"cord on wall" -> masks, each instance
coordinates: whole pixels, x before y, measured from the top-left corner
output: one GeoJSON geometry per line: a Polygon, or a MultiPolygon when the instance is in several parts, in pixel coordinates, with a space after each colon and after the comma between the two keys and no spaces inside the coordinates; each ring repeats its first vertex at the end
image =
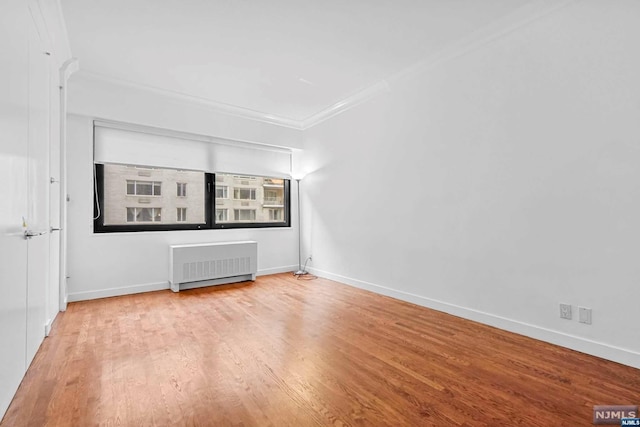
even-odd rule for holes
{"type": "Polygon", "coordinates": [[[93,220],[97,220],[101,215],[101,211],[99,202],[98,198],[97,179],[96,166],[94,162],[93,167],[94,188],[94,197],[95,203],[97,210],[97,216],[94,217],[93,220]]]}

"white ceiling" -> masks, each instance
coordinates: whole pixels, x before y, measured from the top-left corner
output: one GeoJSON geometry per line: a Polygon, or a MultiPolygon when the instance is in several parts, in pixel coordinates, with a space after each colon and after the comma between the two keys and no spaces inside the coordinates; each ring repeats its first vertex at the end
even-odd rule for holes
{"type": "Polygon", "coordinates": [[[61,0],[73,55],[79,59],[81,70],[115,79],[296,121],[302,121],[387,77],[435,54],[440,50],[523,7],[530,0],[193,0],[61,0]]]}

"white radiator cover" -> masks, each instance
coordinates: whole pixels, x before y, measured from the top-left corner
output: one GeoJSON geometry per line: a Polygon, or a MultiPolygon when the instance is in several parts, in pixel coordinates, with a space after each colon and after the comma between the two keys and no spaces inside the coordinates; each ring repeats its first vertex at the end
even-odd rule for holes
{"type": "Polygon", "coordinates": [[[205,243],[173,245],[169,245],[169,280],[172,291],[177,292],[181,289],[188,289],[196,287],[227,283],[232,283],[256,279],[257,267],[257,241],[241,241],[237,242],[205,243]]]}

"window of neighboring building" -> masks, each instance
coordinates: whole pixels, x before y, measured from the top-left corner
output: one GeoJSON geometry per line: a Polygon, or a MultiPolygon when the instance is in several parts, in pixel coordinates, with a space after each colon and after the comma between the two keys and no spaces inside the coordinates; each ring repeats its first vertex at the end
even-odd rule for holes
{"type": "Polygon", "coordinates": [[[186,191],[187,183],[179,183],[181,182],[177,183],[177,196],[180,197],[186,197],[186,191]]]}
{"type": "Polygon", "coordinates": [[[228,199],[228,187],[226,186],[222,186],[216,185],[216,199],[228,199]]]}
{"type": "Polygon", "coordinates": [[[270,209],[268,210],[269,214],[269,220],[272,221],[282,221],[283,219],[283,210],[281,209],[270,209]]]}
{"type": "Polygon", "coordinates": [[[144,208],[128,207],[126,210],[126,222],[134,222],[138,223],[143,222],[161,222],[162,219],[161,214],[162,208],[144,208]]]}
{"type": "Polygon", "coordinates": [[[127,188],[127,195],[157,196],[161,196],[161,182],[153,181],[149,181],[127,180],[126,184],[127,188]]]}
{"type": "Polygon", "coordinates": [[[234,209],[234,221],[255,221],[256,219],[256,210],[252,209],[234,209]]]}
{"type": "Polygon", "coordinates": [[[256,189],[254,188],[234,188],[234,199],[241,200],[256,200],[256,189]]]}
{"type": "Polygon", "coordinates": [[[228,209],[216,209],[216,222],[224,222],[228,221],[228,209]]]}
{"type": "Polygon", "coordinates": [[[177,221],[180,222],[186,222],[186,216],[187,208],[177,208],[177,221]]]}
{"type": "Polygon", "coordinates": [[[264,189],[264,201],[265,205],[278,206],[283,205],[284,201],[282,191],[271,189],[264,189]]]}

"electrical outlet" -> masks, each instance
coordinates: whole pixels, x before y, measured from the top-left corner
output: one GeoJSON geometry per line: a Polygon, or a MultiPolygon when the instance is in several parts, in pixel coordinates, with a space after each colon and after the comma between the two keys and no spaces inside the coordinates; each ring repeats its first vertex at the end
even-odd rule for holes
{"type": "Polygon", "coordinates": [[[565,304],[561,303],[560,306],[560,318],[571,320],[572,318],[572,306],[569,304],[565,304]]]}
{"type": "Polygon", "coordinates": [[[579,322],[582,323],[587,324],[591,324],[592,322],[592,310],[589,308],[582,307],[578,307],[579,309],[579,322]]]}

